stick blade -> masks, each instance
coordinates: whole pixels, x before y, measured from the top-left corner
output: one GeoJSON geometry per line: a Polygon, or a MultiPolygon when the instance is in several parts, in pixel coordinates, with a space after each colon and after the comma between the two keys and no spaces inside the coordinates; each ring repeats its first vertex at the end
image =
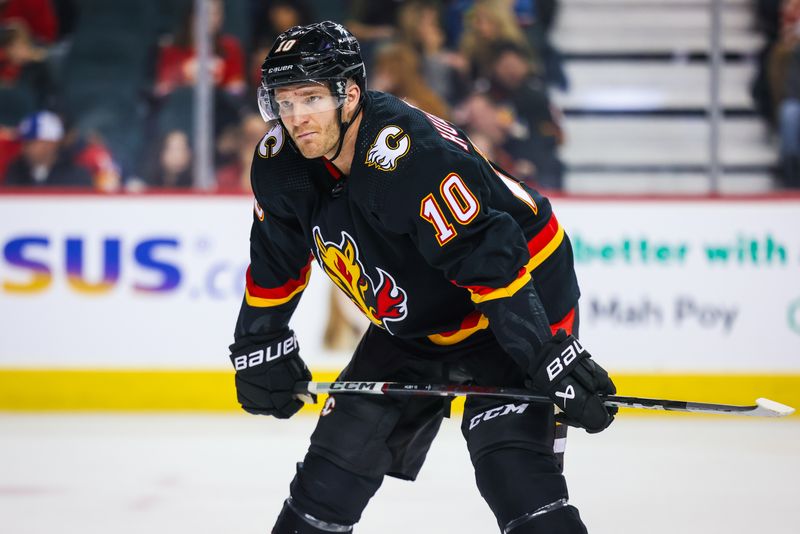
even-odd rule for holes
{"type": "Polygon", "coordinates": [[[791,407],[766,398],[758,398],[756,401],[757,409],[755,415],[773,417],[782,417],[790,415],[796,410],[791,407]]]}

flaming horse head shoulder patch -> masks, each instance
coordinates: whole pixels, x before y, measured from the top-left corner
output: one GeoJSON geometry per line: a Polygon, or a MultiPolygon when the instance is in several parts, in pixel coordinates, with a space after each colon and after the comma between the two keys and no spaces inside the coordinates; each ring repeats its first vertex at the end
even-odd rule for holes
{"type": "Polygon", "coordinates": [[[378,134],[375,140],[368,151],[365,163],[367,165],[383,171],[392,171],[396,169],[398,160],[404,156],[409,152],[411,144],[410,137],[399,126],[391,125],[383,128],[378,134]]]}
{"type": "Polygon", "coordinates": [[[391,333],[388,323],[403,321],[407,315],[407,295],[390,274],[380,268],[376,269],[379,275],[379,280],[377,286],[366,272],[360,260],[358,247],[353,238],[345,231],[341,231],[341,241],[337,243],[325,241],[318,226],[313,228],[314,240],[317,252],[316,257],[318,262],[337,287],[342,290],[359,309],[371,322],[391,333]]]}

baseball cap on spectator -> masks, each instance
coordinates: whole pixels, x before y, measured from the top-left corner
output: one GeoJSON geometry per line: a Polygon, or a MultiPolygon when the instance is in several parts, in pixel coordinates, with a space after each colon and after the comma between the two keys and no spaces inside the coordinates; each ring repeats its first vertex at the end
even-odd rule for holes
{"type": "Polygon", "coordinates": [[[61,119],[54,113],[47,111],[40,111],[27,116],[20,124],[19,129],[19,136],[22,141],[42,140],[47,141],[60,141],[64,136],[64,129],[61,119]]]}

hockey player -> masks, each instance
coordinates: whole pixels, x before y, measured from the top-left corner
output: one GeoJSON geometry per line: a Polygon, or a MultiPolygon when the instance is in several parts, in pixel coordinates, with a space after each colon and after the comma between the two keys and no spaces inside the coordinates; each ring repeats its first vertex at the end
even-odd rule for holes
{"type": "MultiPolygon", "coordinates": [[[[597,395],[615,393],[614,383],[577,340],[579,294],[569,240],[546,199],[486,160],[460,129],[386,94],[367,91],[365,70],[356,39],[340,24],[324,22],[290,29],[279,36],[263,63],[258,105],[270,128],[255,151],[251,181],[256,200],[245,294],[231,348],[239,403],[250,413],[290,418],[303,404],[292,394],[295,382],[311,380],[288,322],[308,281],[314,261],[372,322],[340,380],[468,383],[481,385],[527,387],[550,395],[568,424],[598,433],[612,423],[614,410],[606,409],[597,395]]],[[[272,533],[350,532],[386,475],[414,481],[450,404],[440,398],[333,395],[326,403],[272,533]]],[[[461,426],[474,467],[477,486],[497,519],[501,531],[514,534],[587,532],[575,507],[570,505],[560,459],[564,441],[551,406],[469,397],[461,426]]]]}

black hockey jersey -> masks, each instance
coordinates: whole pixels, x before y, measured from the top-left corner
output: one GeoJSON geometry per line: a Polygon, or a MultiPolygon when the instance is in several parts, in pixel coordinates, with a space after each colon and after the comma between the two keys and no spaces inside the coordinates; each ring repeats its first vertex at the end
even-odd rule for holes
{"type": "Polygon", "coordinates": [[[401,338],[421,338],[432,345],[452,345],[489,326],[489,321],[481,312],[481,302],[509,297],[532,280],[551,324],[565,317],[576,304],[579,294],[568,238],[552,211],[549,201],[488,162],[461,130],[392,96],[375,91],[366,94],[350,176],[343,176],[324,158],[309,160],[300,156],[278,123],[266,134],[255,151],[251,179],[256,202],[251,237],[251,263],[247,273],[246,292],[236,331],[237,340],[266,336],[284,329],[309,279],[314,261],[372,323],[401,338]]]}

